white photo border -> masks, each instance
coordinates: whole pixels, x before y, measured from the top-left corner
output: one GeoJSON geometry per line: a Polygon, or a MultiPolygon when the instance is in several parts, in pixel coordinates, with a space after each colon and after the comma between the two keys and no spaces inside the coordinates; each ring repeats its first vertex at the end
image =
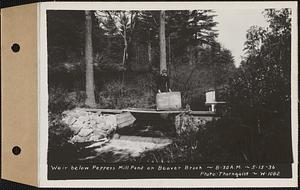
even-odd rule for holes
{"type": "Polygon", "coordinates": [[[38,113],[39,131],[39,161],[38,166],[39,186],[42,187],[297,187],[298,185],[298,63],[298,37],[297,2],[288,1],[238,2],[198,2],[193,2],[47,2],[39,3],[38,20],[38,49],[39,53],[38,62],[38,83],[39,85],[38,94],[39,115],[38,113]],[[224,179],[220,178],[208,179],[122,179],[72,180],[47,180],[47,161],[48,139],[48,101],[47,56],[47,34],[46,11],[49,10],[172,10],[195,9],[221,9],[247,9],[270,8],[292,8],[292,40],[291,85],[291,97],[292,133],[292,146],[294,163],[292,165],[292,178],[287,179],[279,178],[250,178],[224,179]]]}

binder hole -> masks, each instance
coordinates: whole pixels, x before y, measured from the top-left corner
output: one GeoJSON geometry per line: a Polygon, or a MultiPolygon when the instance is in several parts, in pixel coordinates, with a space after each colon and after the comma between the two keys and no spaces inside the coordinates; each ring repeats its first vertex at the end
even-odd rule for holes
{"type": "Polygon", "coordinates": [[[12,51],[16,53],[19,52],[20,48],[20,45],[16,43],[14,43],[11,47],[12,51]]]}
{"type": "Polygon", "coordinates": [[[13,154],[15,155],[19,155],[21,152],[21,148],[18,146],[14,146],[12,150],[13,154]]]}

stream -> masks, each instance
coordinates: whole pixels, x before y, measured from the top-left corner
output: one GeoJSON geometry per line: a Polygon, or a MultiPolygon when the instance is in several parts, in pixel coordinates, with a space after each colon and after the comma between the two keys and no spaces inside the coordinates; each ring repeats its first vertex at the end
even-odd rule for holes
{"type": "Polygon", "coordinates": [[[135,114],[136,120],[133,125],[118,129],[114,135],[109,138],[105,138],[97,142],[72,143],[67,143],[56,149],[52,149],[49,151],[48,158],[50,162],[63,162],[67,160],[74,162],[86,162],[84,163],[95,162],[112,163],[134,161],[147,152],[162,149],[173,143],[172,140],[176,135],[174,124],[173,115],[149,114],[135,114]]]}

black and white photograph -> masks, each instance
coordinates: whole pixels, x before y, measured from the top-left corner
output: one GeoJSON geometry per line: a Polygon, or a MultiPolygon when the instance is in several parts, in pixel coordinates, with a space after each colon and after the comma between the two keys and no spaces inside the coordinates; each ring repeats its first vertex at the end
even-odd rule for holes
{"type": "Polygon", "coordinates": [[[146,9],[108,9],[98,8],[77,10],[46,10],[47,53],[48,129],[47,159],[49,180],[70,179],[108,179],[110,174],[100,174],[99,171],[120,171],[118,178],[157,178],[161,177],[222,178],[277,178],[291,178],[291,171],[275,172],[274,167],[283,164],[291,165],[295,161],[293,157],[291,100],[292,76],[292,9],[284,7],[276,8],[262,7],[245,9],[229,8],[203,8],[196,6],[194,8],[150,10],[146,9]],[[251,172],[235,172],[243,167],[262,169],[270,167],[271,174],[261,175],[251,172]],[[221,169],[236,169],[230,173],[198,171],[210,164],[221,169]],[[73,170],[69,177],[57,174],[68,169],[73,170]],[[164,176],[158,171],[175,172],[174,176],[168,173],[164,176]],[[88,169],[90,174],[79,174],[88,169]],[[147,170],[139,174],[139,170],[147,170]]]}

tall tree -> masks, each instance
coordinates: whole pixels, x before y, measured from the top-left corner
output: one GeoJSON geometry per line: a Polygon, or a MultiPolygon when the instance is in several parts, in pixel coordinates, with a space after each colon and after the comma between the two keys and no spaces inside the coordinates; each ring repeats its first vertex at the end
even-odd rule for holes
{"type": "Polygon", "coordinates": [[[94,76],[93,59],[93,55],[92,36],[92,12],[90,11],[85,11],[86,24],[85,43],[85,53],[86,73],[86,100],[85,102],[86,106],[92,107],[96,107],[96,104],[94,90],[94,76]]]}
{"type": "Polygon", "coordinates": [[[167,69],[166,58],[166,47],[165,30],[165,12],[166,11],[162,10],[160,12],[160,26],[159,31],[160,47],[160,72],[167,69]]]}

